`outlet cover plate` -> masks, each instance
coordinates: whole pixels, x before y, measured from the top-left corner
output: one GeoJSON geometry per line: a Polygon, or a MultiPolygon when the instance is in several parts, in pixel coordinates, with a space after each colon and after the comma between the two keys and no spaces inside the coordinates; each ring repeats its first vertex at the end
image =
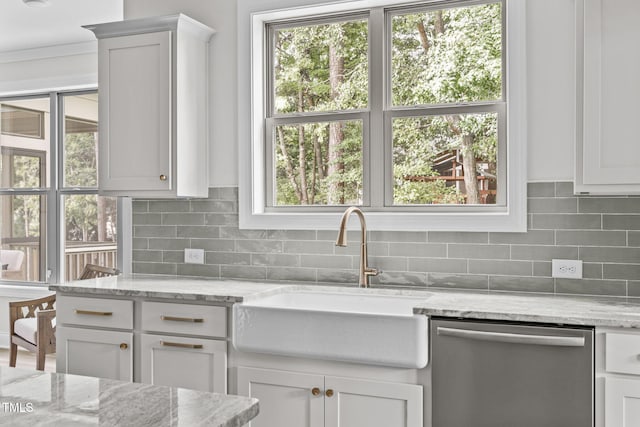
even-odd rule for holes
{"type": "Polygon", "coordinates": [[[572,260],[552,259],[552,277],[559,278],[573,278],[578,279],[582,278],[582,260],[572,260]]]}
{"type": "Polygon", "coordinates": [[[191,264],[204,264],[204,259],[205,255],[203,249],[199,249],[185,248],[184,253],[184,262],[191,264]]]}

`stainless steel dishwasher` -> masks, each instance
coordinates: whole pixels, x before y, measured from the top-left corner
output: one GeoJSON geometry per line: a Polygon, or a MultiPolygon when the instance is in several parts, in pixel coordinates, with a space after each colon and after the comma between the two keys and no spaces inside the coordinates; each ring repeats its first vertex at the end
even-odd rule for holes
{"type": "Polygon", "coordinates": [[[536,326],[514,323],[503,323],[431,318],[432,356],[432,427],[592,427],[594,423],[594,369],[593,328],[577,327],[536,326]]]}

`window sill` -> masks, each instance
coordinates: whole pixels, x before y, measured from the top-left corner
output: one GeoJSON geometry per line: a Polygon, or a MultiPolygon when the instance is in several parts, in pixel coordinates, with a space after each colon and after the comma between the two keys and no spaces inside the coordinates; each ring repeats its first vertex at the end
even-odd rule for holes
{"type": "MultiPolygon", "coordinates": [[[[526,206],[520,206],[518,212],[492,212],[480,213],[476,212],[420,213],[396,212],[368,212],[364,209],[368,229],[382,231],[442,231],[475,232],[526,232],[527,227],[526,206]]],[[[243,212],[241,208],[239,225],[241,229],[311,230],[337,230],[343,212],[319,213],[255,213],[243,212]]]]}

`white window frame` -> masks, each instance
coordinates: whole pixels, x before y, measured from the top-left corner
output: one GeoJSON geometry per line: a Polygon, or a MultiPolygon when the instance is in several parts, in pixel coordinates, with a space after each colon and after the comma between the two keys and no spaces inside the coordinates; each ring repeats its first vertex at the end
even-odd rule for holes
{"type": "MultiPolygon", "coordinates": [[[[97,92],[97,87],[78,90],[65,90],[26,95],[4,96],[0,97],[0,102],[9,102],[13,100],[49,97],[50,118],[50,158],[47,172],[49,187],[0,190],[0,195],[40,195],[46,198],[45,236],[40,237],[47,242],[41,249],[45,251],[44,262],[41,266],[40,276],[46,279],[38,282],[28,281],[16,281],[0,280],[0,287],[19,288],[25,286],[41,288],[45,287],[49,284],[64,282],[65,245],[64,202],[63,197],[69,195],[99,194],[99,189],[95,187],[88,188],[62,187],[64,170],[62,154],[64,138],[62,134],[64,128],[63,123],[64,119],[63,102],[64,97],[97,92]]],[[[131,269],[131,220],[132,204],[130,198],[118,197],[117,204],[117,261],[118,269],[124,273],[129,273],[131,269]]]]}
{"type": "MultiPolygon", "coordinates": [[[[343,207],[322,207],[295,209],[271,209],[267,207],[265,157],[265,119],[268,106],[266,98],[266,38],[265,25],[270,22],[351,12],[356,13],[365,9],[392,7],[417,4],[403,0],[359,0],[336,3],[321,3],[311,0],[279,0],[269,5],[270,10],[264,10],[265,6],[261,0],[238,0],[238,56],[239,82],[238,88],[239,156],[239,214],[240,228],[255,229],[336,229],[343,207]]],[[[525,0],[505,0],[506,10],[504,63],[506,70],[505,86],[507,150],[499,153],[506,164],[506,197],[503,206],[463,206],[395,207],[368,211],[364,206],[370,230],[408,230],[487,231],[526,232],[526,165],[526,31],[525,0]]],[[[383,88],[370,84],[370,121],[378,123],[404,113],[396,107],[375,108],[374,103],[384,100],[383,88]]],[[[382,52],[386,42],[382,34],[372,33],[370,37],[370,64],[381,64],[370,68],[371,81],[375,81],[385,71],[382,52]]],[[[372,168],[384,168],[389,148],[368,151],[365,145],[363,163],[372,168]]],[[[389,199],[391,188],[388,176],[383,191],[372,192],[372,206],[379,206],[389,199]]],[[[371,27],[382,28],[385,24],[385,14],[374,9],[369,17],[371,27]]],[[[446,1],[424,1],[417,5],[446,5],[446,1]]],[[[370,140],[371,146],[382,145],[382,141],[370,140]]],[[[371,138],[382,138],[380,133],[372,132],[371,138]]],[[[391,132],[386,125],[387,139],[391,132]]],[[[367,179],[366,166],[363,179],[367,179]]],[[[381,183],[369,183],[372,187],[381,183]]]]}

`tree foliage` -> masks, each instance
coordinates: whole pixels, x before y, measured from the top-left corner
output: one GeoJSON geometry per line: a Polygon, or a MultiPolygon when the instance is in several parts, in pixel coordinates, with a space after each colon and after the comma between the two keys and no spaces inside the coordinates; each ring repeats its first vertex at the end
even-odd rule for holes
{"type": "MultiPolygon", "coordinates": [[[[98,197],[92,194],[85,195],[73,195],[65,196],[64,201],[66,241],[115,241],[117,232],[115,228],[116,214],[116,206],[115,199],[98,197]]],[[[64,167],[64,179],[66,187],[97,187],[97,149],[95,132],[79,132],[65,134],[64,152],[65,156],[64,167]]]]}
{"type": "MultiPolygon", "coordinates": [[[[392,17],[391,54],[391,103],[398,108],[502,100],[502,11],[500,2],[488,4],[397,14],[392,17]]],[[[497,114],[491,112],[470,114],[456,113],[427,116],[423,109],[420,116],[394,119],[392,124],[394,199],[395,204],[479,203],[476,175],[495,177],[497,157],[497,114]],[[433,161],[444,152],[456,152],[465,170],[465,180],[462,184],[437,178],[441,172],[433,161]]],[[[274,112],[281,115],[310,112],[341,111],[368,108],[368,39],[366,19],[351,21],[277,29],[274,33],[274,112]]],[[[357,204],[362,202],[362,156],[363,122],[353,121],[321,122],[276,126],[274,134],[276,205],[325,204],[357,204]]]]}

